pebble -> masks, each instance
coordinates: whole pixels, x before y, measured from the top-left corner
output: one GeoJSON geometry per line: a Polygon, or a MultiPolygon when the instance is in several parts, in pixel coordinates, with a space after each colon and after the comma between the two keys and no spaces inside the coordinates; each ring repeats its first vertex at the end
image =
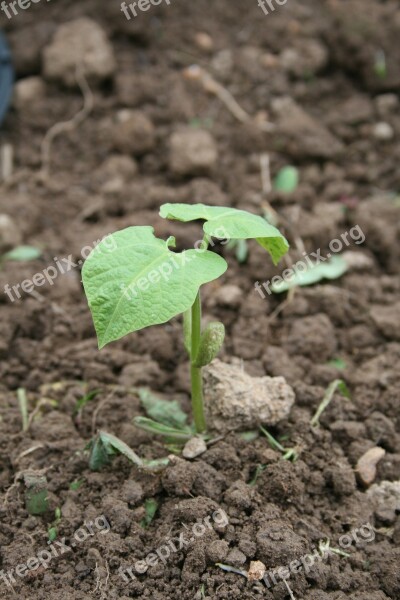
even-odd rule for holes
{"type": "Polygon", "coordinates": [[[207,449],[206,443],[203,438],[199,436],[195,436],[188,441],[184,447],[182,452],[182,456],[187,459],[192,459],[197,457],[204,453],[207,449]]]}
{"type": "Polygon", "coordinates": [[[357,463],[356,469],[359,477],[364,484],[368,485],[372,484],[376,477],[377,467],[378,462],[385,456],[385,450],[380,447],[373,447],[360,457],[357,463]]]}
{"type": "Polygon", "coordinates": [[[156,141],[156,137],[154,125],[150,120],[142,111],[130,110],[122,110],[117,113],[116,123],[112,132],[112,142],[115,149],[125,154],[131,154],[135,156],[141,156],[151,151],[155,147],[156,141]]]}
{"type": "Polygon", "coordinates": [[[21,234],[16,224],[11,217],[6,214],[0,214],[0,252],[6,251],[20,244],[22,240],[21,234]]]}
{"type": "Polygon", "coordinates": [[[77,64],[82,66],[84,76],[91,81],[101,81],[112,76],[116,66],[113,50],[105,32],[97,22],[87,17],[83,17],[63,24],[57,30],[52,41],[43,51],[43,70],[45,79],[62,81],[65,85],[73,87],[77,84],[76,73],[77,64]]]}
{"type": "Polygon", "coordinates": [[[372,131],[374,137],[378,140],[383,141],[388,141],[394,138],[394,132],[393,127],[389,124],[385,122],[379,122],[374,125],[372,131]]]}
{"type": "Polygon", "coordinates": [[[170,152],[169,163],[172,173],[179,175],[192,175],[209,173],[215,167],[218,157],[217,147],[214,138],[208,131],[202,130],[196,130],[191,128],[187,128],[173,133],[169,142],[170,152]]]}
{"type": "Polygon", "coordinates": [[[14,106],[19,111],[29,110],[30,106],[35,102],[42,99],[45,95],[46,87],[44,82],[40,77],[32,76],[20,80],[15,84],[14,91],[14,106]]]}
{"type": "Polygon", "coordinates": [[[194,37],[194,40],[197,47],[202,50],[208,52],[212,51],[214,47],[214,43],[213,40],[210,35],[205,32],[197,32],[194,37]]]}
{"type": "Polygon", "coordinates": [[[231,284],[222,286],[215,294],[214,299],[218,305],[231,307],[236,308],[241,305],[242,295],[242,290],[238,286],[231,284]]]}

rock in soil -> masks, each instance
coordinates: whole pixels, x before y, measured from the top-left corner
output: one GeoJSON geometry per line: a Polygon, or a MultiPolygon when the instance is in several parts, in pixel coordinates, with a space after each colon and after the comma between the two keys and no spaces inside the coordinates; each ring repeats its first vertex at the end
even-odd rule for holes
{"type": "Polygon", "coordinates": [[[43,51],[43,69],[45,78],[62,81],[65,85],[74,87],[77,82],[76,69],[81,67],[86,78],[92,81],[101,81],[112,76],[115,68],[115,62],[113,49],[104,30],[92,19],[84,17],[63,24],[57,30],[51,43],[43,51]]]}
{"type": "Polygon", "coordinates": [[[139,111],[124,110],[117,113],[117,123],[114,127],[112,134],[112,139],[114,148],[122,153],[131,154],[135,156],[140,156],[150,151],[154,148],[156,142],[154,125],[143,112],[139,111]]]}
{"type": "Polygon", "coordinates": [[[215,430],[219,432],[257,428],[260,424],[273,425],[288,416],[295,399],[295,393],[283,377],[252,377],[244,372],[239,365],[232,365],[224,363],[217,359],[204,370],[205,406],[207,414],[207,421],[211,430],[215,430]]]}
{"type": "Polygon", "coordinates": [[[207,448],[206,444],[203,438],[199,436],[195,436],[188,441],[185,445],[182,452],[182,456],[187,459],[192,459],[197,457],[206,452],[207,448]]]}
{"type": "Polygon", "coordinates": [[[215,166],[217,161],[218,155],[216,144],[212,135],[207,131],[188,128],[173,133],[170,139],[170,168],[173,174],[178,175],[186,175],[205,174],[210,172],[215,166]]]}
{"type": "Polygon", "coordinates": [[[366,485],[370,485],[375,480],[377,471],[377,465],[380,460],[384,457],[386,452],[383,448],[379,447],[373,447],[360,457],[357,463],[357,472],[362,482],[366,485]]]}

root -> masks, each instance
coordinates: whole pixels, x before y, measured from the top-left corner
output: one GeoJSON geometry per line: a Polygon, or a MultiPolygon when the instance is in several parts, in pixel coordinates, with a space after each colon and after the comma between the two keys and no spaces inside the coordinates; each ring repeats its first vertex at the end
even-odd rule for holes
{"type": "Polygon", "coordinates": [[[239,121],[243,123],[252,122],[256,124],[261,130],[269,132],[275,129],[275,127],[272,123],[264,122],[261,123],[254,120],[238,103],[231,93],[223,86],[219,83],[204,69],[198,65],[195,64],[184,70],[183,74],[186,79],[197,81],[201,84],[205,91],[214,95],[219,98],[228,109],[235,117],[239,121]]]}
{"type": "Polygon", "coordinates": [[[50,167],[51,153],[52,144],[54,140],[59,134],[72,131],[78,127],[88,116],[92,112],[94,104],[94,96],[84,75],[83,70],[81,65],[77,65],[76,70],[76,80],[83,96],[83,107],[73,118],[67,121],[54,124],[47,132],[41,144],[41,169],[40,173],[44,176],[48,176],[50,167]]]}

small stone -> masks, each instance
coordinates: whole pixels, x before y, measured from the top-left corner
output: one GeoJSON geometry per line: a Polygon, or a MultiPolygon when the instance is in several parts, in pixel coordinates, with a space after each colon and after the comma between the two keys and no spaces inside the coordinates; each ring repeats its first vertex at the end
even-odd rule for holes
{"type": "Polygon", "coordinates": [[[214,43],[213,40],[209,34],[205,32],[199,32],[195,34],[194,39],[196,46],[200,49],[204,51],[208,52],[212,51],[214,47],[214,43]]]}
{"type": "Polygon", "coordinates": [[[248,579],[251,581],[257,581],[261,580],[264,577],[266,570],[265,564],[260,561],[251,561],[248,573],[248,579]]]}
{"type": "Polygon", "coordinates": [[[86,16],[63,24],[58,28],[51,43],[43,51],[43,65],[44,75],[46,79],[62,81],[66,86],[75,86],[77,82],[76,68],[81,66],[85,77],[92,81],[101,81],[110,77],[115,69],[115,61],[112,47],[105,32],[98,23],[86,16]]]}
{"type": "Polygon", "coordinates": [[[236,308],[241,305],[242,295],[242,290],[237,286],[232,284],[221,286],[214,295],[214,299],[218,305],[231,307],[232,308],[236,308]]]}
{"type": "Polygon", "coordinates": [[[379,122],[374,125],[372,131],[374,137],[378,140],[383,141],[388,141],[394,138],[394,132],[393,127],[389,124],[385,122],[379,122]]]}
{"type": "Polygon", "coordinates": [[[197,457],[204,453],[208,449],[204,440],[201,436],[195,436],[188,441],[184,447],[182,452],[182,456],[187,459],[192,459],[197,457]]]}
{"type": "Polygon", "coordinates": [[[382,510],[400,511],[400,481],[382,481],[381,483],[372,485],[366,492],[366,493],[377,509],[382,510]]]}
{"type": "Polygon", "coordinates": [[[208,546],[206,550],[207,558],[213,563],[224,561],[226,558],[229,550],[229,546],[227,542],[223,540],[215,540],[208,546]]]}
{"type": "Polygon", "coordinates": [[[186,128],[172,134],[170,141],[170,168],[173,173],[177,175],[187,175],[204,174],[210,172],[215,166],[217,161],[218,155],[216,144],[213,137],[208,131],[202,130],[195,130],[190,128],[186,128]]]}
{"type": "Polygon", "coordinates": [[[226,563],[232,566],[239,568],[243,566],[246,562],[247,559],[244,553],[243,553],[237,548],[233,548],[228,554],[226,558],[226,563]]]}
{"type": "Polygon", "coordinates": [[[32,76],[34,77],[28,77],[20,80],[15,84],[14,91],[14,104],[17,110],[22,111],[30,108],[31,105],[44,97],[46,89],[44,81],[39,77],[32,76]]]}
{"type": "Polygon", "coordinates": [[[6,214],[0,214],[0,252],[4,252],[20,244],[22,240],[22,236],[16,224],[11,217],[6,214]]]}
{"type": "Polygon", "coordinates": [[[385,456],[385,450],[380,447],[374,447],[370,449],[358,460],[356,469],[361,480],[366,486],[372,484],[376,477],[377,469],[377,465],[380,460],[385,456]]]}
{"type": "Polygon", "coordinates": [[[126,154],[131,154],[135,156],[140,156],[152,150],[155,146],[156,141],[154,125],[143,112],[139,111],[124,110],[117,112],[117,122],[113,130],[112,135],[113,145],[116,150],[126,154]]]}
{"type": "Polygon", "coordinates": [[[272,425],[287,417],[296,397],[293,390],[283,377],[252,377],[244,372],[240,365],[225,364],[216,358],[209,366],[204,369],[205,399],[205,406],[210,428],[220,432],[226,432],[232,430],[243,430],[256,428],[261,424],[272,425]]]}

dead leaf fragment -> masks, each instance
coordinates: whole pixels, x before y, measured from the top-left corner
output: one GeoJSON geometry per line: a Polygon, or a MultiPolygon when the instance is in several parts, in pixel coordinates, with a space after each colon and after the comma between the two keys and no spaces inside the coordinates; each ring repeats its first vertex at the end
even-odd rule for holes
{"type": "Polygon", "coordinates": [[[265,564],[260,561],[251,561],[250,563],[250,567],[248,573],[248,579],[251,581],[261,580],[264,577],[266,570],[265,564]]]}

